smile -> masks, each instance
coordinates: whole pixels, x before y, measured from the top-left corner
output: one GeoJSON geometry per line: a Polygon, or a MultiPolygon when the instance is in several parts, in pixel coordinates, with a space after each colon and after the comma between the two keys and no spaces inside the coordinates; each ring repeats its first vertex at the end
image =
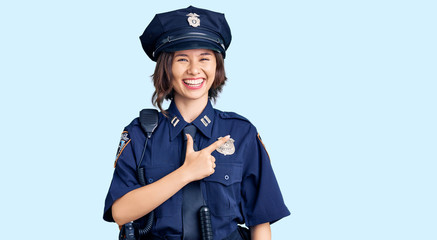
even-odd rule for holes
{"type": "Polygon", "coordinates": [[[183,79],[183,81],[184,85],[191,89],[198,89],[202,87],[204,82],[205,82],[205,79],[201,78],[197,78],[195,79],[183,79]]]}

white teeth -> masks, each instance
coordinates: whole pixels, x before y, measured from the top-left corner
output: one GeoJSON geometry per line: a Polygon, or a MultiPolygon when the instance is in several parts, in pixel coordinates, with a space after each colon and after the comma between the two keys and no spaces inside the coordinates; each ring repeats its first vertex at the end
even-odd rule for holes
{"type": "Polygon", "coordinates": [[[203,81],[203,79],[197,79],[195,80],[184,80],[184,83],[191,85],[200,85],[203,81]]]}

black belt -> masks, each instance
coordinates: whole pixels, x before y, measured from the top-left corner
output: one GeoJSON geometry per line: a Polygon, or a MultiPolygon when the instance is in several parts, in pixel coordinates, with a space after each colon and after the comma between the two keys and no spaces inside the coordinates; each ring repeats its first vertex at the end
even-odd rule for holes
{"type": "Polygon", "coordinates": [[[237,229],[229,235],[222,240],[244,240],[244,239],[241,235],[239,231],[239,229],[237,229]]]}
{"type": "Polygon", "coordinates": [[[148,237],[147,240],[181,240],[182,238],[181,236],[177,237],[160,237],[153,235],[151,235],[149,239],[148,237]]]}
{"type": "MultiPolygon", "coordinates": [[[[241,235],[239,229],[237,229],[234,231],[229,235],[223,239],[221,240],[245,240],[241,235]]],[[[180,237],[173,238],[164,237],[160,237],[152,235],[153,236],[149,237],[151,238],[146,240],[179,240],[182,238],[180,237]]]]}

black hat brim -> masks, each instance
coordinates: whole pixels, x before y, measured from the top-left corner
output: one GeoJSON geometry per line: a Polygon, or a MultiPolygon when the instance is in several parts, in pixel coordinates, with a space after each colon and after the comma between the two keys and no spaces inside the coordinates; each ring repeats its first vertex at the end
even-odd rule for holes
{"type": "MultiPolygon", "coordinates": [[[[198,49],[208,49],[219,53],[223,53],[222,52],[215,44],[207,42],[195,41],[190,40],[192,41],[185,41],[177,43],[171,44],[170,44],[164,48],[161,52],[173,52],[185,50],[198,49]]],[[[159,53],[160,52],[156,53],[159,54],[159,53]]]]}

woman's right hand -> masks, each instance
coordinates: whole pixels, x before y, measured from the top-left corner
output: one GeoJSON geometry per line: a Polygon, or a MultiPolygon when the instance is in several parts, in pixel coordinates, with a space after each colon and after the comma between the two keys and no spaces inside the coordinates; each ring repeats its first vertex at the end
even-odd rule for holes
{"type": "Polygon", "coordinates": [[[187,149],[186,154],[185,161],[181,168],[185,170],[191,181],[194,181],[202,179],[211,175],[214,173],[216,165],[215,162],[215,158],[210,154],[230,139],[229,135],[222,138],[213,143],[209,146],[199,151],[194,151],[193,144],[193,140],[191,136],[187,133],[187,149]]]}

